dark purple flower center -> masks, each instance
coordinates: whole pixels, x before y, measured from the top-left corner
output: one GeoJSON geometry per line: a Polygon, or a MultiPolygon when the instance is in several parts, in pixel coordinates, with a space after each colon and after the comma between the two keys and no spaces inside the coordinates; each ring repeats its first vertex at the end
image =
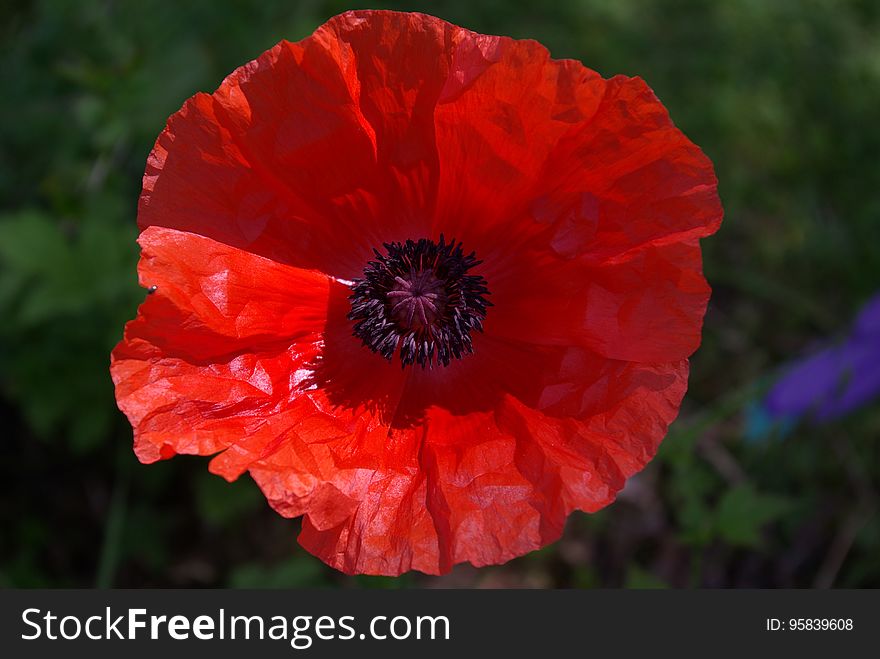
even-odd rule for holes
{"type": "Polygon", "coordinates": [[[439,242],[424,239],[384,244],[386,254],[374,250],[377,260],[369,262],[364,270],[364,276],[353,283],[349,319],[355,320],[354,333],[365,346],[389,360],[398,352],[403,366],[418,363],[424,368],[437,364],[448,366],[452,359],[473,353],[471,330],[481,331],[489,302],[483,297],[489,294],[485,278],[467,272],[479,263],[474,252],[465,256],[461,243],[446,242],[441,234],[439,242]]]}
{"type": "Polygon", "coordinates": [[[441,318],[443,308],[445,304],[445,295],[443,282],[430,270],[412,272],[408,277],[395,277],[397,286],[386,294],[388,300],[391,307],[391,315],[401,328],[411,330],[430,327],[441,318]]]}

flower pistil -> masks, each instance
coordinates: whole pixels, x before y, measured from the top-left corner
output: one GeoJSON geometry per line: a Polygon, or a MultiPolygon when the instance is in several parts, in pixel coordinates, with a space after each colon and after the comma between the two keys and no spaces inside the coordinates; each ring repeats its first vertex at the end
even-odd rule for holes
{"type": "Polygon", "coordinates": [[[487,308],[492,305],[483,297],[489,294],[486,280],[480,275],[468,274],[469,270],[479,264],[474,251],[465,256],[461,243],[446,242],[442,234],[438,243],[425,238],[384,244],[386,254],[374,249],[376,260],[367,263],[363,278],[355,280],[352,287],[350,320],[356,321],[353,332],[365,346],[389,360],[398,352],[403,366],[418,363],[424,368],[437,364],[448,366],[452,359],[473,353],[471,330],[481,331],[487,308]]]}

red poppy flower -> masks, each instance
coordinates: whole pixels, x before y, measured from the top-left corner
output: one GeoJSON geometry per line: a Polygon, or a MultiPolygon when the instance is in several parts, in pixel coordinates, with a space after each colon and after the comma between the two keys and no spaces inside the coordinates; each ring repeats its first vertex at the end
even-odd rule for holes
{"type": "Polygon", "coordinates": [[[711,162],[674,125],[643,80],[619,76],[606,80],[577,62],[553,60],[539,43],[477,34],[422,14],[358,10],[336,17],[300,43],[283,42],[231,74],[215,93],[194,95],[168,122],[148,160],[139,210],[140,282],[152,290],[112,355],[117,401],[134,426],[136,455],[144,463],[183,454],[215,455],[209,469],[232,481],[248,470],[274,508],[285,517],[303,516],[300,544],[332,566],[345,572],[395,575],[411,569],[437,574],[464,560],[478,566],[503,562],[556,540],[571,510],[595,511],[609,504],[628,478],[649,462],[679,408],[709,295],[697,240],[716,231],[722,215],[711,162]]]}

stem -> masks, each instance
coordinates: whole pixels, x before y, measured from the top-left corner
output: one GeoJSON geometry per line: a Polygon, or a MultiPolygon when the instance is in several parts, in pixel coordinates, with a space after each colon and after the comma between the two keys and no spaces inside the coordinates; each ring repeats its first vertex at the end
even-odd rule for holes
{"type": "Polygon", "coordinates": [[[121,550],[121,544],[127,508],[127,500],[130,477],[130,456],[126,453],[120,452],[118,460],[116,481],[111,499],[105,526],[100,556],[98,563],[95,582],[97,588],[112,588],[118,566],[121,550]]]}
{"type": "Polygon", "coordinates": [[[701,587],[702,582],[704,555],[706,548],[707,547],[702,543],[693,548],[692,552],[696,555],[692,557],[689,589],[697,589],[701,587]]]}

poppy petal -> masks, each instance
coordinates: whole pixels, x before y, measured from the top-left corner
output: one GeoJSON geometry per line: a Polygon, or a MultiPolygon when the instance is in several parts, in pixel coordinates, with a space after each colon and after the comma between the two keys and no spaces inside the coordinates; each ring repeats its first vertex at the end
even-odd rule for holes
{"type": "MultiPolygon", "coordinates": [[[[481,355],[498,351],[495,359],[478,367],[487,379],[516,377],[521,383],[513,385],[526,400],[508,394],[491,402],[491,409],[450,411],[443,403],[424,410],[417,424],[360,431],[349,437],[323,437],[318,441],[292,441],[252,466],[250,471],[275,509],[288,516],[305,515],[300,543],[330,565],[347,573],[398,574],[411,568],[437,575],[466,560],[477,566],[500,563],[543,546],[559,537],[566,517],[574,509],[596,511],[612,501],[628,477],[649,462],[676,413],[686,387],[687,361],[656,365],[609,361],[580,348],[553,349],[542,370],[528,359],[534,350],[526,346],[504,348],[484,344],[481,355]],[[515,353],[525,357],[519,368],[510,368],[510,359],[515,353]],[[538,389],[524,384],[538,382],[538,389]]],[[[438,401],[468,380],[452,378],[433,393],[438,401]]],[[[406,396],[420,396],[411,378],[406,396]]]]}
{"type": "Polygon", "coordinates": [[[365,21],[354,12],[335,18],[301,43],[283,42],[227,77],[214,95],[197,95],[169,120],[149,159],[139,217],[140,227],[156,224],[192,231],[281,261],[351,279],[359,274],[373,247],[396,238],[427,234],[436,193],[437,163],[433,122],[434,107],[446,81],[447,57],[444,50],[452,25],[425,15],[382,12],[365,21]],[[376,58],[360,54],[381,53],[376,58]]]}
{"type": "Polygon", "coordinates": [[[713,234],[719,227],[723,213],[717,191],[717,181],[711,161],[672,122],[666,109],[642,79],[617,76],[607,81],[604,97],[594,116],[580,128],[560,140],[547,162],[541,181],[543,188],[534,198],[530,213],[536,220],[548,226],[551,250],[563,256],[586,255],[592,260],[618,259],[628,251],[675,242],[688,242],[713,234]]]}
{"type": "Polygon", "coordinates": [[[601,101],[606,83],[597,73],[572,60],[553,61],[544,47],[536,42],[478,35],[462,30],[453,49],[452,68],[446,90],[436,109],[437,150],[441,168],[434,233],[444,231],[478,250],[485,259],[520,235],[510,236],[510,224],[522,216],[534,194],[535,182],[541,179],[548,158],[561,138],[591,118],[601,101]],[[507,231],[506,240],[500,241],[488,238],[496,231],[507,231]]]}
{"type": "Polygon", "coordinates": [[[523,253],[522,264],[514,265],[493,280],[493,309],[485,324],[486,333],[543,345],[582,345],[607,358],[647,362],[660,362],[688,357],[699,346],[702,321],[711,291],[702,274],[701,252],[697,243],[673,243],[664,245],[650,245],[613,261],[598,263],[583,258],[565,260],[545,250],[536,249],[523,253]]]}
{"type": "Polygon", "coordinates": [[[139,241],[143,251],[139,269],[142,285],[155,287],[139,310],[138,317],[127,325],[125,338],[113,352],[111,368],[119,404],[136,430],[136,451],[142,461],[149,462],[178,453],[212,454],[265,424],[262,415],[278,411],[293,392],[297,378],[315,357],[316,344],[324,329],[331,287],[342,287],[321,274],[285,266],[193,234],[153,226],[142,233],[139,241]]]}

